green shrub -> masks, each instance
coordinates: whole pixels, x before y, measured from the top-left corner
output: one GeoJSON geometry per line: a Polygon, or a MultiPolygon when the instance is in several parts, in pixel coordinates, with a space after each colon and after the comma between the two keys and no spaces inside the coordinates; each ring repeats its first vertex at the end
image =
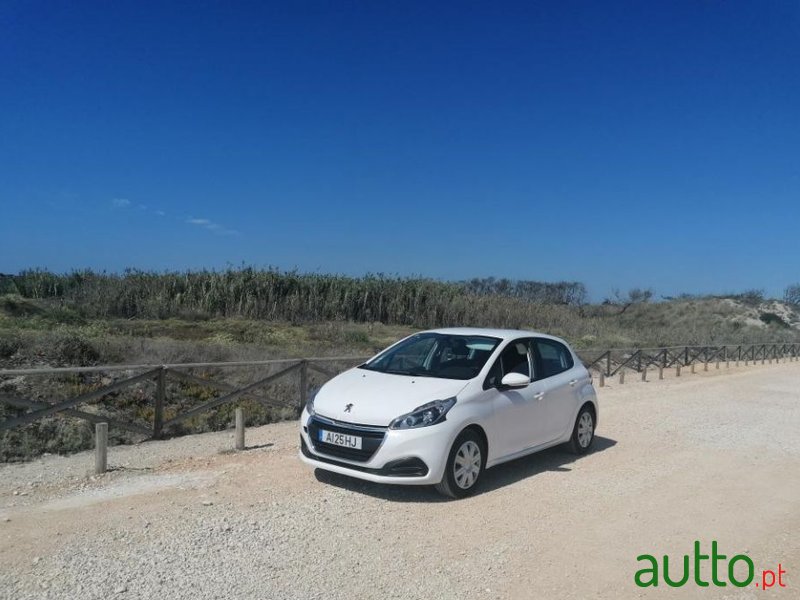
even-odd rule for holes
{"type": "Polygon", "coordinates": [[[784,328],[788,328],[791,326],[783,320],[780,316],[774,313],[768,312],[764,312],[759,317],[761,321],[768,325],[774,325],[778,327],[784,328]]]}
{"type": "Polygon", "coordinates": [[[0,359],[4,359],[9,358],[16,354],[18,350],[22,347],[22,341],[18,335],[11,333],[0,333],[0,359]]]}
{"type": "Polygon", "coordinates": [[[18,295],[12,294],[0,296],[0,310],[9,316],[16,317],[32,317],[40,314],[44,311],[33,302],[18,295]]]}
{"type": "Polygon", "coordinates": [[[100,353],[95,345],[87,339],[79,335],[68,333],[57,336],[53,347],[56,360],[65,364],[77,366],[85,366],[96,364],[100,357],[100,353]]]}

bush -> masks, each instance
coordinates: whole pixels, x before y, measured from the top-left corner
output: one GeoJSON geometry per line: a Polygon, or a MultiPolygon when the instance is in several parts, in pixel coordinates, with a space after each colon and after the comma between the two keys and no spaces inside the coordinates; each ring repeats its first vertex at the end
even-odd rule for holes
{"type": "Polygon", "coordinates": [[[100,357],[100,353],[96,347],[88,340],[80,335],[72,334],[64,334],[57,338],[54,345],[55,356],[56,360],[69,365],[78,366],[85,366],[96,364],[100,357]]]}
{"type": "Polygon", "coordinates": [[[22,340],[16,334],[0,334],[0,359],[4,359],[9,358],[16,354],[18,350],[22,347],[22,340]]]}
{"type": "Polygon", "coordinates": [[[0,296],[0,310],[10,316],[15,317],[30,317],[41,314],[43,312],[41,308],[32,302],[18,295],[12,294],[0,296]]]}
{"type": "Polygon", "coordinates": [[[783,320],[780,316],[774,313],[766,312],[761,314],[759,318],[763,322],[768,325],[774,325],[783,328],[788,328],[791,326],[783,320]]]}
{"type": "Polygon", "coordinates": [[[765,298],[765,294],[763,290],[757,289],[751,289],[733,297],[739,300],[743,303],[750,306],[757,306],[764,302],[765,298]]]}
{"type": "Polygon", "coordinates": [[[800,306],[800,284],[793,284],[784,289],[784,299],[786,303],[791,304],[795,306],[800,306]]]}

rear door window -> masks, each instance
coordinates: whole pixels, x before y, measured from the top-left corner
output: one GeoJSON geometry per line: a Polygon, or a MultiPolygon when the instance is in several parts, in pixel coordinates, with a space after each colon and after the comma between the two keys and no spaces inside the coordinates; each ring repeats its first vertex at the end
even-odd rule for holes
{"type": "Polygon", "coordinates": [[[541,338],[537,338],[534,342],[536,350],[536,357],[538,365],[536,379],[542,379],[553,376],[568,370],[574,366],[574,362],[571,354],[564,344],[553,340],[541,338]]]}

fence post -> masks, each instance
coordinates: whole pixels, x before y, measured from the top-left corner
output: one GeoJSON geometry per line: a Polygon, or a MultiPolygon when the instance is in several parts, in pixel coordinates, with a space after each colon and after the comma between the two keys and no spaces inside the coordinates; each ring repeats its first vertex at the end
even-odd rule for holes
{"type": "Polygon", "coordinates": [[[604,387],[605,385],[605,375],[603,371],[600,371],[599,375],[599,379],[598,386],[600,387],[604,387]]]}
{"type": "Polygon", "coordinates": [[[235,408],[235,449],[240,451],[245,449],[245,426],[243,410],[242,408],[235,408]]]}
{"type": "Polygon", "coordinates": [[[685,347],[684,360],[684,365],[687,366],[689,365],[689,346],[685,347]]]}
{"type": "Polygon", "coordinates": [[[664,367],[661,365],[659,365],[658,370],[659,375],[658,376],[659,380],[663,380],[663,371],[664,367]]]}
{"type": "Polygon", "coordinates": [[[95,427],[95,474],[104,474],[107,470],[107,454],[108,432],[108,423],[97,423],[95,427]]]}
{"type": "Polygon", "coordinates": [[[704,371],[708,371],[708,360],[705,360],[704,363],[704,371]]]}
{"type": "Polygon", "coordinates": [[[681,375],[681,365],[678,363],[676,366],[676,377],[680,377],[681,375]]]}
{"type": "Polygon", "coordinates": [[[624,379],[625,373],[624,368],[620,370],[619,375],[619,384],[624,384],[624,379]]]}
{"type": "Polygon", "coordinates": [[[691,372],[692,373],[694,374],[696,371],[695,363],[693,361],[690,366],[691,372]]]}
{"type": "Polygon", "coordinates": [[[160,439],[162,433],[164,418],[164,406],[166,390],[166,370],[163,366],[159,368],[156,383],[156,393],[154,410],[153,431],[153,439],[160,439]]]}
{"type": "Polygon", "coordinates": [[[641,375],[641,379],[644,383],[645,382],[647,381],[647,368],[646,366],[642,368],[641,375]]]}
{"type": "Polygon", "coordinates": [[[307,362],[305,359],[301,361],[300,374],[299,381],[300,379],[299,388],[299,413],[302,413],[305,406],[308,394],[308,371],[307,362]]]}

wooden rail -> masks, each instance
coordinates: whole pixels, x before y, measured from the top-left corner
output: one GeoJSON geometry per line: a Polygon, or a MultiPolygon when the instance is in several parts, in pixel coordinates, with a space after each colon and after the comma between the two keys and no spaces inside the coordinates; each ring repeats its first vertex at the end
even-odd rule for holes
{"type": "Polygon", "coordinates": [[[266,397],[259,393],[261,389],[295,373],[300,374],[296,408],[302,410],[309,393],[309,369],[330,379],[342,370],[327,368],[318,363],[339,363],[350,367],[364,361],[366,357],[321,357],[313,358],[211,363],[183,363],[158,365],[144,364],[82,367],[16,369],[0,370],[0,378],[5,377],[83,374],[88,373],[111,373],[143,371],[99,388],[53,404],[29,399],[0,395],[0,402],[19,408],[30,408],[30,412],[0,421],[0,431],[31,423],[52,415],[61,415],[78,418],[94,423],[106,423],[110,426],[157,439],[163,436],[164,430],[200,414],[246,397],[272,408],[292,408],[291,404],[266,397]],[[155,381],[152,423],[148,427],[79,410],[74,407],[96,402],[106,396],[146,381],[155,381]],[[184,411],[165,420],[164,416],[167,397],[167,385],[168,379],[212,388],[224,394],[184,411]],[[279,366],[278,372],[269,373],[248,384],[238,387],[228,383],[194,375],[186,370],[212,368],[222,370],[241,367],[252,367],[269,370],[279,366]]]}
{"type": "MultiPolygon", "coordinates": [[[[267,407],[302,409],[308,397],[311,371],[326,378],[333,377],[342,370],[363,362],[366,358],[350,356],[212,363],[147,364],[79,367],[16,369],[0,370],[0,378],[6,377],[108,373],[112,374],[124,372],[127,377],[54,404],[36,400],[0,395],[0,402],[29,411],[0,422],[0,431],[28,424],[53,415],[60,415],[82,419],[95,424],[103,422],[110,426],[155,439],[163,437],[165,430],[200,414],[248,397],[267,407]],[[147,381],[155,382],[151,423],[147,426],[106,417],[77,409],[80,405],[91,404],[111,394],[147,381]],[[212,388],[223,394],[165,419],[169,380],[212,388]],[[277,367],[277,372],[264,372],[253,382],[239,386],[189,373],[193,369],[210,369],[223,370],[246,367],[269,371],[277,367]],[[295,374],[299,375],[296,403],[276,400],[263,395],[262,388],[295,374]]],[[[715,360],[764,361],[800,355],[800,343],[759,343],[732,345],[678,346],[630,349],[586,349],[578,352],[585,366],[605,378],[631,370],[644,374],[650,366],[661,370],[674,366],[683,367],[715,360]]]]}
{"type": "Polygon", "coordinates": [[[651,366],[664,369],[675,366],[684,367],[699,363],[707,363],[717,360],[723,361],[734,360],[742,361],[773,360],[790,357],[795,358],[800,354],[800,343],[769,343],[663,347],[630,349],[588,349],[577,351],[587,368],[601,373],[606,377],[610,377],[621,371],[630,370],[641,372],[651,366]]]}

